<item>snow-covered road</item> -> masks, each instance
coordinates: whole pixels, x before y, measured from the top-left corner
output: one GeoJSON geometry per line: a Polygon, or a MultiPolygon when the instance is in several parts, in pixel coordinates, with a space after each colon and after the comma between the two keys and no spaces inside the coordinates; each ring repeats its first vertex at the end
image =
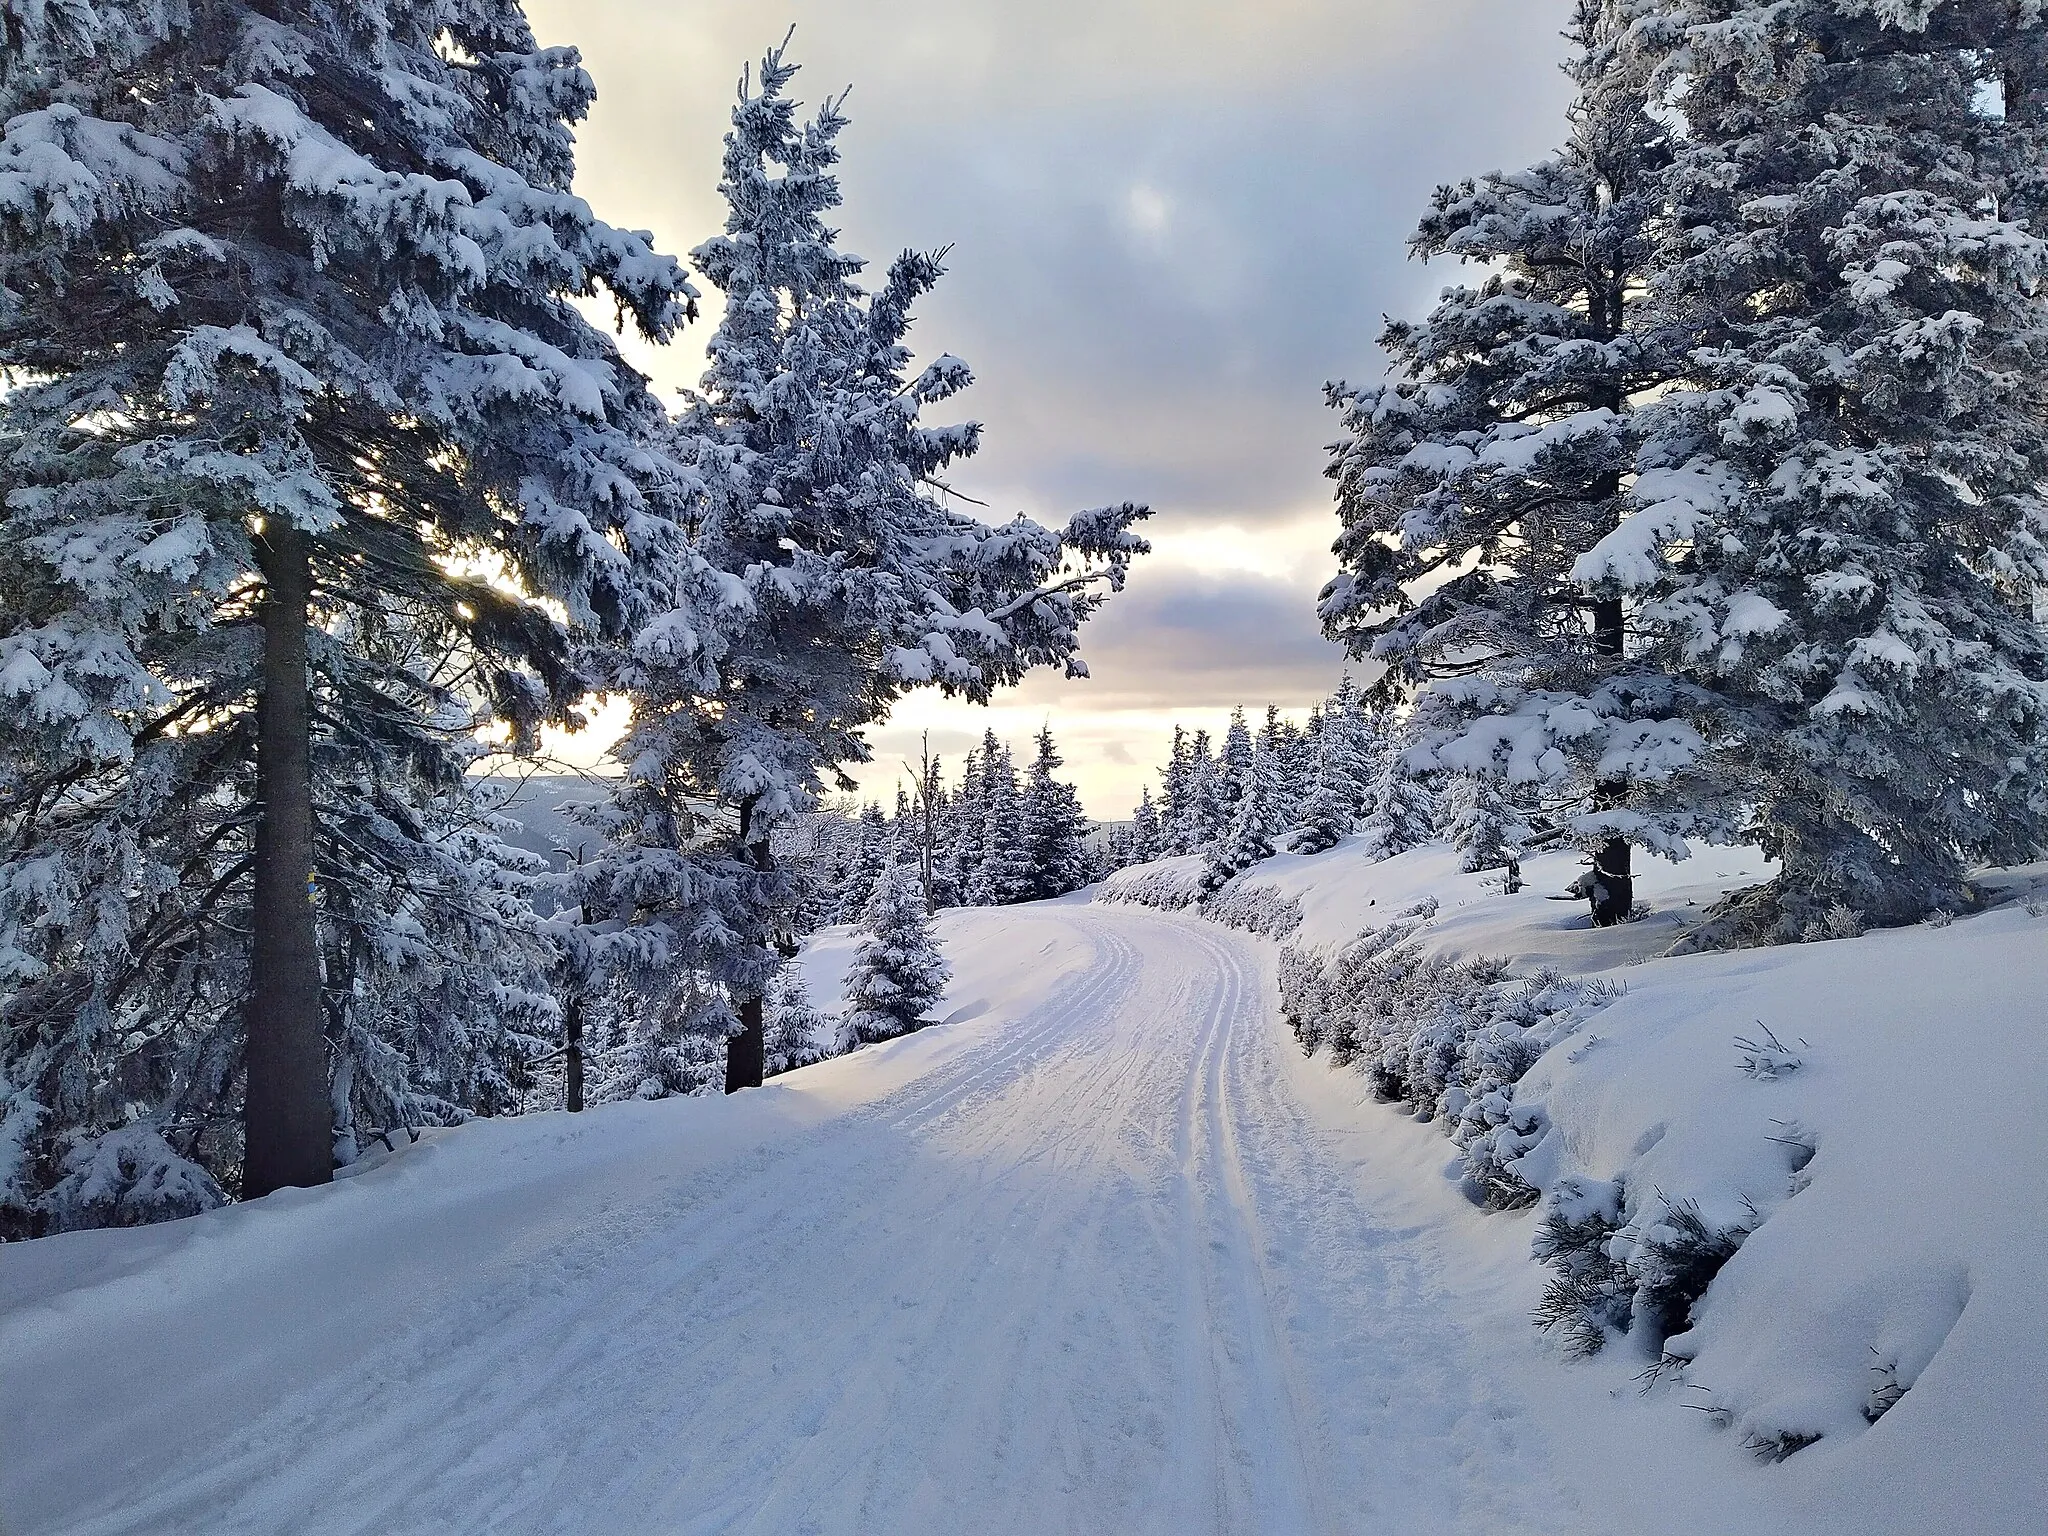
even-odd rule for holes
{"type": "Polygon", "coordinates": [[[467,1127],[328,1191],[294,1194],[144,1234],[88,1234],[1,1253],[0,1527],[9,1532],[1080,1532],[1563,1531],[1581,1528],[1551,1476],[1561,1462],[1449,1305],[1428,1233],[1372,1206],[1298,1083],[1260,946],[1224,929],[1136,909],[1052,903],[985,919],[965,989],[996,999],[945,1028],[813,1069],[733,1101],[639,1105],[467,1127]]]}

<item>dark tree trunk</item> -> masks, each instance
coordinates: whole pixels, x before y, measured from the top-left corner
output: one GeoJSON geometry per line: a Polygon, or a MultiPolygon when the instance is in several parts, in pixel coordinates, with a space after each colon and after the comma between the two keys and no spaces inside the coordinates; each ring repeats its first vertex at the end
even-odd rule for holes
{"type": "Polygon", "coordinates": [[[564,1008],[565,1040],[564,1052],[566,1107],[570,1113],[584,1110],[585,1081],[583,1008],[581,990],[571,991],[564,1008]]]}
{"type": "MultiPolygon", "coordinates": [[[[1594,925],[1611,926],[1626,922],[1633,907],[1632,852],[1630,843],[1625,838],[1611,838],[1596,851],[1589,897],[1594,925]]],[[[1624,655],[1625,639],[1623,604],[1618,600],[1598,602],[1593,609],[1595,651],[1603,657],[1618,660],[1624,655]]],[[[1596,786],[1596,803],[1605,808],[1622,802],[1626,786],[1612,784],[1596,786]]]]}
{"type": "Polygon", "coordinates": [[[744,1089],[763,1085],[765,1069],[765,1002],[761,994],[757,992],[739,999],[740,1032],[728,1039],[725,1090],[728,1094],[744,1089]]]}
{"type": "MultiPolygon", "coordinates": [[[[738,999],[740,1031],[728,1039],[726,1061],[725,1090],[727,1094],[763,1085],[765,1070],[765,1001],[759,990],[738,999]]],[[[773,854],[766,839],[755,841],[753,835],[753,799],[747,799],[740,806],[739,838],[742,854],[759,871],[766,873],[773,870],[773,854]]]]}
{"type": "Polygon", "coordinates": [[[259,614],[263,635],[259,729],[251,968],[245,1016],[247,1038],[243,1196],[251,1199],[285,1186],[321,1185],[331,1180],[333,1155],[327,1053],[322,1025],[321,976],[311,887],[314,865],[307,640],[311,587],[308,541],[302,532],[278,521],[257,542],[257,559],[267,583],[259,614]]]}

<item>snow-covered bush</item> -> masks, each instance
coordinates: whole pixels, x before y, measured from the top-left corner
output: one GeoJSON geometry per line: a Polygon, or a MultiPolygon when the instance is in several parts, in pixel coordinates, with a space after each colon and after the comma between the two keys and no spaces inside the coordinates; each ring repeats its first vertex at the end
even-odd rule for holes
{"type": "Polygon", "coordinates": [[[1115,872],[1105,881],[1093,899],[1107,903],[1125,902],[1166,910],[1180,910],[1195,905],[1203,896],[1202,876],[1205,868],[1204,860],[1199,855],[1181,855],[1115,872]]]}
{"type": "Polygon", "coordinates": [[[1240,877],[1201,903],[1201,915],[1221,924],[1272,938],[1283,938],[1298,927],[1303,917],[1298,898],[1286,896],[1270,885],[1240,877]]]}
{"type": "Polygon", "coordinates": [[[192,1215],[225,1203],[226,1196],[209,1172],[175,1152],[154,1124],[140,1123],[74,1144],[63,1157],[63,1173],[44,1203],[52,1231],[92,1227],[131,1226],[192,1215]]]}
{"type": "Polygon", "coordinates": [[[1858,938],[1865,932],[1865,925],[1862,916],[1844,904],[1836,902],[1818,917],[1809,921],[1801,933],[1802,942],[1818,942],[1858,938]]]}
{"type": "Polygon", "coordinates": [[[1559,1181],[1532,1242],[1533,1256],[1554,1271],[1534,1315],[1540,1328],[1561,1332],[1568,1353],[1581,1359],[1600,1352],[1615,1333],[1625,1330],[1630,1319],[1633,1289],[1625,1268],[1611,1256],[1610,1244],[1622,1225],[1623,1183],[1571,1177],[1559,1181]]]}
{"type": "Polygon", "coordinates": [[[1706,1220],[1696,1202],[1656,1196],[1655,1207],[1628,1219],[1626,1181],[1568,1177],[1558,1182],[1531,1246],[1536,1259],[1554,1271],[1534,1315],[1540,1328],[1561,1332],[1569,1354],[1584,1358],[1600,1351],[1617,1334],[1634,1334],[1658,1358],[1657,1372],[1682,1368],[1687,1359],[1672,1337],[1691,1328],[1694,1310],[1715,1277],[1753,1229],[1755,1221],[1718,1224],[1706,1220]]]}
{"type": "Polygon", "coordinates": [[[1780,1041],[1770,1029],[1759,1021],[1757,1030],[1762,1039],[1747,1036],[1737,1037],[1735,1044],[1740,1054],[1739,1068],[1748,1075],[1761,1081],[1773,1081],[1797,1071],[1803,1064],[1803,1058],[1780,1041]]]}
{"type": "Polygon", "coordinates": [[[1406,1103],[1420,1118],[1438,1120],[1462,1150],[1473,1194],[1493,1208],[1532,1204],[1538,1193],[1512,1166],[1548,1128],[1539,1115],[1514,1105],[1513,1086],[1546,1050],[1618,994],[1612,984],[1543,972],[1526,979],[1513,977],[1504,963],[1491,957],[1460,958],[1427,949],[1418,937],[1438,910],[1434,899],[1423,898],[1382,928],[1366,930],[1330,957],[1292,947],[1282,952],[1279,967],[1283,1012],[1308,1050],[1327,1047],[1335,1064],[1357,1064],[1381,1099],[1406,1103]]]}

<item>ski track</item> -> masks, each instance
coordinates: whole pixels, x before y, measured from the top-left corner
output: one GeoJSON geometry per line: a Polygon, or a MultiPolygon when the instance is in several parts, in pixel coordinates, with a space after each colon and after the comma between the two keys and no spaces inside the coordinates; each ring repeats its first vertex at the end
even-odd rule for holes
{"type": "Polygon", "coordinates": [[[169,1483],[49,1527],[66,1533],[1099,1532],[1554,1532],[1572,1525],[1536,1421],[1485,1375],[1483,1347],[1462,1333],[1421,1234],[1382,1223],[1288,1086],[1269,959],[1250,940],[1191,921],[1128,908],[1072,905],[1025,910],[1016,925],[1094,955],[1038,1008],[882,1096],[680,1179],[597,1191],[586,1220],[547,1232],[395,1325],[393,1334],[324,1379],[303,1381],[169,1483]]]}

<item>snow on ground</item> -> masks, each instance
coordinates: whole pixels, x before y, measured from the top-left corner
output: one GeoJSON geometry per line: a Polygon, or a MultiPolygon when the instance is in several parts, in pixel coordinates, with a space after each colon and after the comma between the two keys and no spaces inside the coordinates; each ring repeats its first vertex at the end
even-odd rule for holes
{"type": "MultiPolygon", "coordinates": [[[[345,1181],[142,1231],[82,1233],[0,1248],[0,1527],[12,1536],[96,1532],[1028,1532],[1811,1533],[2034,1530],[2045,1506],[2038,1293],[2048,1212],[2037,1164],[2048,924],[2016,908],[1932,928],[1789,950],[1667,960],[1624,970],[1630,992],[1532,1073],[1559,1126],[1552,1172],[1790,1182],[1747,1135],[1779,1116],[1814,1133],[1809,1188],[1778,1202],[1708,1295],[1696,1376],[1715,1392],[1781,1416],[1819,1402],[1830,1436],[1781,1465],[1761,1465],[1673,1388],[1638,1397],[1623,1350],[1571,1364],[1528,1321],[1543,1275],[1526,1257],[1534,1216],[1479,1213],[1443,1174],[1450,1142],[1366,1097],[1359,1077],[1302,1057],[1276,1015],[1272,943],[1184,915],[1071,900],[943,918],[956,978],[939,1027],[786,1076],[753,1093],[474,1124],[433,1138],[345,1181]],[[1918,1382],[1875,1427],[1845,1424],[1829,1386],[1866,1335],[1918,1382]],[[1766,1082],[1738,1073],[1732,1037],[1761,1016],[1807,1042],[1799,1068],[1766,1082]]],[[[1601,961],[1614,938],[1571,927],[1573,908],[1530,902],[1521,928],[1455,888],[1440,898],[1463,943],[1601,961]]],[[[1306,861],[1275,861],[1309,911],[1399,902],[1423,871],[1365,870],[1324,854],[1346,889],[1325,890],[1306,861]]],[[[851,949],[828,935],[805,961],[821,1004],[851,949]]]]}
{"type": "MultiPolygon", "coordinates": [[[[1782,1500],[1765,1530],[2038,1530],[2048,1506],[2048,1411],[2035,1384],[2048,1372],[2039,1277],[2048,1271],[2048,1182],[2037,1177],[2038,1143],[2048,1119],[2048,921],[2022,898],[2048,893],[2048,868],[1991,873],[1980,883],[2005,904],[1957,922],[1769,950],[1656,958],[1719,896],[1768,871],[1752,850],[1704,850],[1685,863],[1639,859],[1636,891],[1649,916],[1620,929],[1592,929],[1584,904],[1545,901],[1579,872],[1570,853],[1529,860],[1526,891],[1509,897],[1436,845],[1373,863],[1355,838],[1321,855],[1268,860],[1245,880],[1297,905],[1303,917],[1288,942],[1325,954],[1431,897],[1440,911],[1421,933],[1423,948],[1617,980],[1625,993],[1543,1058],[1517,1086],[1516,1101],[1540,1109],[1551,1129],[1514,1169],[1542,1191],[1621,1189],[1643,1232],[1673,1206],[1695,1206],[1711,1224],[1755,1229],[1709,1287],[1692,1328],[1667,1346],[1692,1364],[1629,1399],[1640,1423],[1695,1420],[1700,1464],[1782,1500]],[[1785,1463],[1752,1474],[1730,1465],[1748,1447],[1783,1443],[1820,1437],[1785,1463]]],[[[1361,1078],[1316,1061],[1294,1079],[1305,1098],[1338,1094],[1366,1124],[1396,1112],[1368,1101],[1361,1078]]],[[[1560,1372],[1619,1390],[1655,1358],[1637,1338],[1560,1372]]],[[[1167,900],[1200,863],[1176,859],[1111,877],[1130,899],[1167,900]]],[[[1466,1220],[1525,1263],[1539,1211],[1466,1220]]],[[[1713,1477],[1633,1465],[1648,1510],[1667,1475],[1693,1481],[1711,1509],[1713,1477]]],[[[1432,1162],[1460,1176],[1449,1142],[1424,1138],[1411,1173],[1432,1162]]],[[[1519,1294],[1528,1276],[1504,1282],[1498,1295],[1519,1294]]]]}
{"type": "MultiPolygon", "coordinates": [[[[1553,900],[1586,869],[1584,856],[1572,851],[1537,854],[1523,863],[1524,889],[1513,897],[1500,892],[1498,875],[1461,872],[1458,853],[1443,844],[1428,844],[1380,862],[1368,858],[1364,837],[1354,836],[1318,855],[1279,854],[1255,867],[1246,882],[1299,902],[1302,920],[1289,942],[1318,951],[1333,951],[1368,927],[1382,926],[1422,897],[1437,900],[1441,911],[1426,933],[1427,948],[1499,956],[1525,971],[1549,964],[1569,974],[1594,973],[1649,957],[1667,948],[1724,893],[1767,879],[1770,866],[1752,848],[1703,848],[1678,863],[1638,853],[1635,863],[1635,900],[1650,910],[1645,920],[1616,928],[1594,929],[1584,899],[1553,900]]],[[[1179,908],[1197,900],[1203,863],[1199,856],[1183,856],[1117,871],[1098,890],[1108,897],[1179,908]]]]}

